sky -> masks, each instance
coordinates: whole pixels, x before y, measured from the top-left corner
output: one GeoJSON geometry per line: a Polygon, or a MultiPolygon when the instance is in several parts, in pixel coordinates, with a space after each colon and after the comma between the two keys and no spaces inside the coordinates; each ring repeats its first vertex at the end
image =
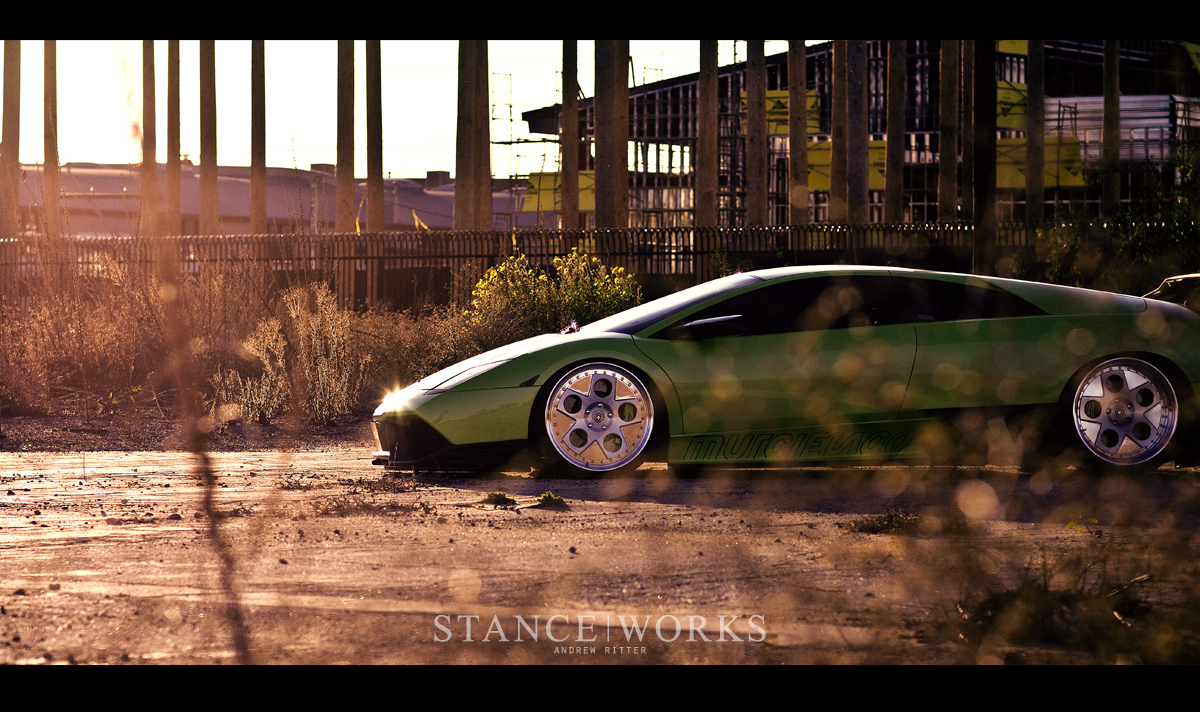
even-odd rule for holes
{"type": "MultiPolygon", "coordinates": [[[[140,164],[142,42],[138,40],[57,41],[57,65],[60,162],[140,164]]],[[[383,165],[385,177],[424,177],[427,171],[455,171],[457,40],[388,40],[382,41],[383,165]]],[[[270,41],[265,41],[267,165],[307,168],[313,163],[336,163],[336,40],[270,41]]],[[[520,113],[561,101],[562,40],[489,40],[492,106],[492,140],[549,137],[529,134],[520,113]]],[[[250,40],[216,41],[218,160],[219,165],[250,165],[250,40]]],[[[20,162],[43,163],[43,41],[25,40],[21,43],[21,77],[20,162]]],[[[698,40],[630,40],[630,50],[637,84],[699,71],[698,40]]],[[[199,163],[199,41],[181,41],[181,153],[199,163]]],[[[496,145],[491,153],[494,176],[554,169],[555,153],[538,144],[515,148],[496,145]]],[[[365,177],[365,42],[355,41],[355,173],[365,177]]],[[[157,144],[159,162],[166,161],[167,40],[155,41],[157,144]]],[[[594,91],[594,41],[579,40],[579,84],[586,97],[594,91]]],[[[746,41],[724,40],[719,43],[721,65],[745,59],[746,41]]],[[[786,40],[767,40],[767,56],[786,51],[786,40]]]]}

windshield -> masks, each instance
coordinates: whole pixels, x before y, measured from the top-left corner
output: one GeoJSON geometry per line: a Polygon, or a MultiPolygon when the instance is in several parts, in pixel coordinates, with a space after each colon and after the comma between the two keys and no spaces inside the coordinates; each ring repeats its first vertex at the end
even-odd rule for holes
{"type": "Polygon", "coordinates": [[[671,315],[721,294],[762,281],[759,277],[748,274],[739,273],[704,283],[652,301],[581,327],[580,332],[606,332],[632,335],[671,315]]]}

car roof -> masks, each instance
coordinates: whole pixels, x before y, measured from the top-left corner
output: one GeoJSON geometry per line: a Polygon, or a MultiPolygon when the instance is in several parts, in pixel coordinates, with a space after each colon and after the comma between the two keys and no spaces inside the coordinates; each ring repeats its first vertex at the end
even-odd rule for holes
{"type": "Polygon", "coordinates": [[[806,265],[764,269],[747,272],[766,281],[794,276],[807,275],[865,274],[876,273],[884,274],[898,272],[934,274],[949,274],[907,268],[871,265],[806,265]]]}
{"type": "Polygon", "coordinates": [[[879,267],[873,264],[806,264],[801,267],[778,267],[767,269],[757,269],[748,273],[764,280],[777,280],[781,277],[788,277],[801,275],[862,273],[886,273],[901,268],[885,267],[879,267]]]}
{"type": "Polygon", "coordinates": [[[1147,308],[1143,298],[1073,287],[990,276],[873,265],[810,265],[760,270],[746,273],[766,281],[802,276],[822,276],[888,274],[903,274],[907,276],[982,285],[1008,292],[1028,301],[1049,314],[1124,313],[1140,312],[1147,308]]]}

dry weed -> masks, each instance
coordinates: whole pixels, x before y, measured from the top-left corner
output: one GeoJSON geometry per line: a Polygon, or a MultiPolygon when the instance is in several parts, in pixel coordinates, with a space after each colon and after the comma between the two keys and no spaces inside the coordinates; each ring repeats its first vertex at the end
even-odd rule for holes
{"type": "Polygon", "coordinates": [[[351,313],[338,307],[336,297],[324,283],[305,288],[294,288],[284,293],[283,301],[291,321],[291,332],[295,335],[294,348],[299,366],[300,386],[298,390],[305,409],[318,423],[335,424],[338,416],[349,412],[356,398],[369,357],[362,354],[353,358],[349,349],[351,313]]]}

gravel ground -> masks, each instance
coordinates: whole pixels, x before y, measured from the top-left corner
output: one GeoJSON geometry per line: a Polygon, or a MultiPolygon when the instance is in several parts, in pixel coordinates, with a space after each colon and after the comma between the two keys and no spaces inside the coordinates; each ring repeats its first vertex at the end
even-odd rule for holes
{"type": "MultiPolygon", "coordinates": [[[[821,663],[1090,662],[1114,657],[1069,646],[979,638],[968,616],[988,594],[1047,577],[1059,588],[1093,580],[1101,561],[1108,581],[1120,584],[1152,570],[1156,577],[1144,594],[1164,605],[1187,595],[1190,582],[1163,552],[1194,550],[1199,486],[1194,471],[1144,480],[1091,482],[1071,477],[1020,478],[1012,469],[928,470],[917,468],[727,472],[682,479],[661,465],[650,464],[633,479],[535,480],[518,473],[476,479],[394,478],[367,463],[368,448],[320,450],[320,437],[304,436],[305,449],[214,453],[219,531],[233,554],[232,582],[252,661],[262,663],[622,663],[821,663]],[[914,530],[864,533],[888,512],[914,530]],[[539,506],[537,497],[548,490],[565,499],[565,506],[539,506]],[[482,502],[498,490],[515,502],[504,507],[482,502]]],[[[178,452],[47,452],[20,450],[0,454],[0,663],[227,663],[240,659],[192,456],[178,452]]],[[[5,420],[10,442],[30,433],[5,420]]],[[[107,434],[137,430],[109,422],[107,434]]]]}

